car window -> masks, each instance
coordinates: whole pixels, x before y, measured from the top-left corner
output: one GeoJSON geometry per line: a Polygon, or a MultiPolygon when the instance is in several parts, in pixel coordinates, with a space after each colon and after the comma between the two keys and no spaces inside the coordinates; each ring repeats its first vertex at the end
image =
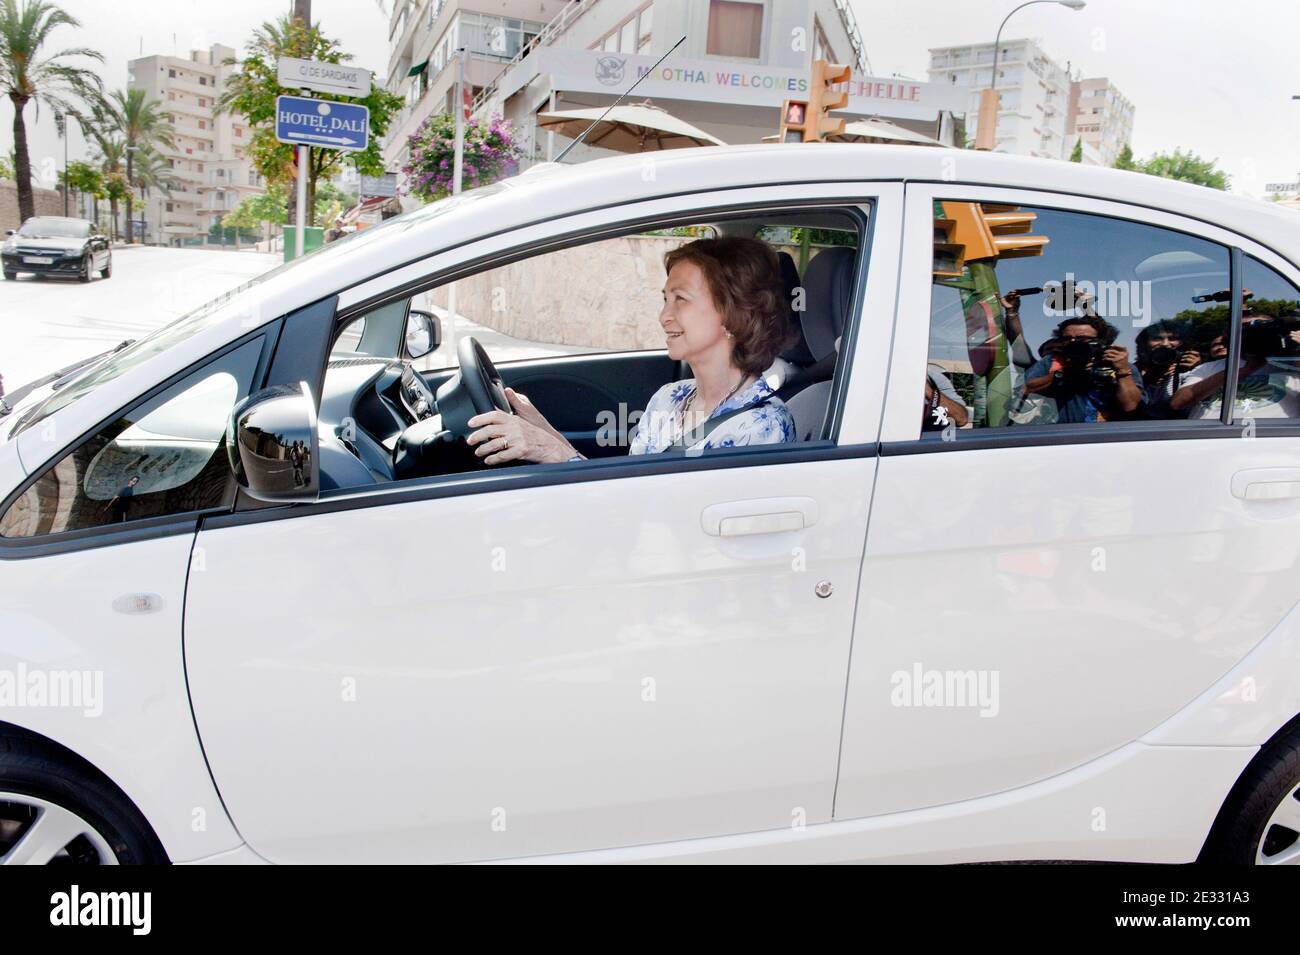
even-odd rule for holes
{"type": "Polygon", "coordinates": [[[1212,406],[1216,380],[1205,373],[1222,348],[1229,283],[1228,248],[1181,232],[1111,217],[1045,208],[962,201],[936,201],[929,353],[923,393],[918,389],[918,413],[923,431],[1056,424],[1092,424],[1123,420],[1184,419],[1211,415],[1179,390],[1198,378],[1206,379],[1200,394],[1212,406]]]}
{"type": "Polygon", "coordinates": [[[264,341],[258,337],[197,370],[161,394],[125,412],[46,470],[0,517],[0,536],[17,538],[41,536],[220,506],[228,497],[230,470],[225,449],[226,426],[235,403],[249,392],[264,341]]]}
{"type": "Polygon", "coordinates": [[[852,318],[863,210],[799,208],[697,221],[538,251],[355,315],[347,316],[332,346],[319,405],[322,486],[328,489],[477,471],[500,464],[550,464],[674,451],[693,454],[754,445],[793,445],[826,438],[833,381],[843,368],[839,346],[852,318]],[[689,356],[723,353],[738,375],[714,395],[695,403],[698,381],[689,356]],[[486,432],[497,425],[467,424],[483,406],[509,402],[519,411],[519,437],[486,432]],[[434,319],[394,363],[375,369],[367,356],[389,357],[400,332],[426,313],[434,319]],[[477,356],[475,374],[461,374],[457,350],[477,356]],[[423,352],[432,333],[441,345],[422,358],[406,358],[423,352]],[[687,264],[669,282],[670,262],[687,264]],[[719,270],[707,281],[699,263],[719,270]],[[493,460],[494,449],[515,454],[493,460]],[[723,311],[735,329],[721,325],[723,311]]]}
{"type": "Polygon", "coordinates": [[[411,298],[411,307],[437,315],[443,327],[443,344],[416,364],[421,371],[456,367],[456,341],[470,334],[480,341],[497,362],[618,351],[661,349],[664,341],[655,318],[661,302],[664,253],[694,239],[713,237],[717,230],[706,224],[658,230],[593,242],[522,259],[419,294],[411,298]],[[448,316],[454,304],[456,319],[453,328],[448,316]]]}
{"type": "Polygon", "coordinates": [[[66,238],[83,238],[90,234],[91,225],[89,221],[56,217],[35,217],[24,222],[18,231],[19,236],[33,238],[45,238],[49,237],[66,238]]]}
{"type": "MultiPolygon", "coordinates": [[[[1241,357],[1233,414],[1237,420],[1260,420],[1300,417],[1300,289],[1273,269],[1252,257],[1245,256],[1242,270],[1243,291],[1240,345],[1241,357]]],[[[1217,418],[1221,412],[1221,392],[1196,405],[1194,414],[1217,418]]],[[[1229,302],[1213,306],[1218,324],[1225,328],[1229,318],[1229,302]]],[[[1224,363],[1221,358],[1212,365],[1208,364],[1201,371],[1222,373],[1224,363]]]]}

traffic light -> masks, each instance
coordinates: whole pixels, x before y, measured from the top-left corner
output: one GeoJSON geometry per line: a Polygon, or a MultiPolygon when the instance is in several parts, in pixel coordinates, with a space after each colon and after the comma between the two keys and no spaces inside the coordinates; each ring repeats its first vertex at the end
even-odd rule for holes
{"type": "Polygon", "coordinates": [[[1049,241],[1049,237],[1028,234],[1037,214],[1013,205],[966,202],[936,202],[934,213],[934,273],[936,277],[960,277],[967,262],[983,260],[1041,255],[1044,247],[1049,241]]]}
{"type": "Polygon", "coordinates": [[[799,100],[786,100],[783,104],[781,118],[779,142],[784,143],[805,141],[808,115],[808,102],[799,100]]]}
{"type": "Polygon", "coordinates": [[[843,133],[845,122],[840,118],[828,118],[829,111],[842,108],[848,104],[848,91],[836,92],[830,88],[834,85],[848,82],[852,72],[849,66],[829,63],[819,59],[813,62],[807,114],[803,135],[804,142],[821,141],[825,136],[843,133]]]}
{"type": "Polygon", "coordinates": [[[1042,255],[1043,248],[1049,241],[1048,237],[1028,234],[1036,217],[1036,213],[1023,210],[1019,206],[987,203],[981,203],[984,222],[989,226],[999,259],[1042,255]]]}

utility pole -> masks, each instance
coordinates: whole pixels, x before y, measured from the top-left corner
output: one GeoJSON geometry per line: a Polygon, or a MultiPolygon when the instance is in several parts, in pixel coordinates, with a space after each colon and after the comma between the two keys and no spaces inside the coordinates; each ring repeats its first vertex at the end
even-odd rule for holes
{"type": "MultiPolygon", "coordinates": [[[[466,60],[468,56],[468,48],[461,48],[458,52],[458,70],[455,97],[455,137],[452,193],[457,196],[462,190],[465,128],[469,113],[470,104],[466,85],[466,60]]],[[[454,280],[448,284],[447,297],[447,327],[445,331],[445,337],[452,355],[456,355],[457,345],[457,332],[456,328],[457,310],[456,284],[454,280]]]]}
{"type": "MultiPolygon", "coordinates": [[[[307,204],[308,168],[310,161],[310,147],[304,144],[299,144],[296,149],[297,165],[297,193],[295,207],[295,258],[304,255],[306,208],[307,204]]],[[[293,18],[301,22],[304,28],[310,29],[311,23],[311,0],[293,0],[292,5],[293,18]]],[[[302,90],[301,95],[310,95],[308,91],[302,90]]],[[[303,52],[310,56],[310,51],[303,52]]]]}

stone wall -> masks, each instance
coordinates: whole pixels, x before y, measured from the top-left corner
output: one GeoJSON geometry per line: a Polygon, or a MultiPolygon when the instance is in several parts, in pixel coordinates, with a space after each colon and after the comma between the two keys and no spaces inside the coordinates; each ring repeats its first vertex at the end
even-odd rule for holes
{"type": "MultiPolygon", "coordinates": [[[[18,228],[21,224],[16,183],[10,180],[0,180],[0,237],[9,230],[18,228]]],[[[33,188],[35,215],[63,216],[63,195],[56,190],[33,188]]],[[[70,214],[76,215],[70,205],[70,214]]]]}
{"type": "MultiPolygon", "coordinates": [[[[615,350],[663,348],[663,334],[658,323],[664,279],[663,255],[689,239],[632,235],[544,254],[457,281],[457,311],[467,319],[521,340],[615,350]]],[[[432,295],[435,304],[446,307],[446,288],[439,288],[432,295]]]]}
{"type": "MultiPolygon", "coordinates": [[[[633,236],[610,239],[536,256],[457,281],[457,312],[466,319],[523,341],[613,350],[663,349],[665,340],[658,319],[662,304],[662,290],[666,275],[662,262],[666,252],[691,240],[685,237],[633,236]]],[[[445,287],[432,291],[431,300],[442,309],[447,305],[445,287]]],[[[787,248],[797,259],[799,249],[787,248]]]]}

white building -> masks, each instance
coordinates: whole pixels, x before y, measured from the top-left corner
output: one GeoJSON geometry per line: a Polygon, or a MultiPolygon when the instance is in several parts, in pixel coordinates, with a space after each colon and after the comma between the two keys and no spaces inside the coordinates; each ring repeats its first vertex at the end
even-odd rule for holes
{"type": "Polygon", "coordinates": [[[160,150],[170,163],[172,176],[179,182],[168,197],[152,190],[143,213],[146,221],[146,242],[168,245],[200,244],[207,240],[211,227],[248,195],[264,192],[265,186],[247,153],[252,134],[247,119],[237,114],[215,112],[216,99],[224,89],[227,77],[239,68],[224,62],[235,57],[235,49],[216,43],[207,50],[192,51],[188,58],[156,55],[131,60],[128,65],[130,87],[145,89],[147,96],[160,100],[170,119],[176,145],[160,150]]]}
{"type": "MultiPolygon", "coordinates": [[[[520,27],[521,43],[506,35],[508,56],[490,62],[475,48],[470,64],[479,114],[500,113],[514,123],[527,153],[524,164],[553,158],[569,140],[536,129],[536,113],[550,109],[596,107],[610,104],[684,35],[687,42],[638,86],[625,103],[647,101],[729,143],[754,143],[777,132],[783,99],[805,99],[812,59],[820,58],[854,67],[845,118],[878,116],[952,144],[957,126],[951,112],[965,108],[966,97],[934,84],[905,79],[870,77],[864,44],[846,0],[576,0],[563,3],[505,4],[547,19],[520,27]]],[[[405,161],[406,137],[434,109],[448,109],[454,94],[454,70],[441,67],[444,41],[431,38],[416,44],[397,43],[389,87],[412,101],[407,122],[398,124],[384,151],[391,169],[405,161]],[[424,94],[404,71],[414,73],[431,47],[437,50],[425,71],[437,73],[424,94]]],[[[438,0],[409,4],[417,21],[423,23],[438,0]]],[[[583,146],[571,152],[565,161],[580,161],[608,153],[583,146]]],[[[446,53],[456,48],[456,37],[447,36],[446,53]]]]}
{"type": "Polygon", "coordinates": [[[390,58],[386,80],[387,89],[405,98],[406,105],[393,120],[383,145],[386,169],[395,170],[405,163],[408,138],[430,114],[451,111],[458,71],[454,52],[463,46],[469,51],[465,75],[473,96],[482,90],[567,4],[561,0],[395,0],[390,19],[390,58]]]}
{"type": "MultiPolygon", "coordinates": [[[[996,88],[1001,98],[995,141],[995,151],[1067,160],[1075,140],[1068,137],[1068,114],[1071,80],[1067,70],[1048,57],[1033,39],[1003,40],[998,56],[998,75],[996,88]]],[[[931,49],[929,75],[932,82],[960,90],[965,94],[968,121],[967,136],[973,143],[977,135],[980,92],[992,85],[993,43],[931,49]]]]}
{"type": "Polygon", "coordinates": [[[1070,123],[1075,136],[1083,142],[1085,150],[1090,147],[1100,154],[1102,165],[1111,166],[1126,143],[1131,142],[1134,114],[1134,105],[1105,77],[1093,77],[1078,80],[1073,85],[1071,98],[1070,123]]]}
{"type": "MultiPolygon", "coordinates": [[[[1080,78],[1048,56],[1034,39],[1004,40],[998,52],[997,92],[1001,95],[995,142],[995,151],[1068,160],[1077,142],[1082,142],[1084,163],[1111,165],[1125,143],[1131,140],[1134,107],[1106,78],[1080,78]]],[[[931,49],[930,80],[966,93],[967,137],[973,142],[977,136],[980,92],[992,86],[993,42],[931,49]]]]}

